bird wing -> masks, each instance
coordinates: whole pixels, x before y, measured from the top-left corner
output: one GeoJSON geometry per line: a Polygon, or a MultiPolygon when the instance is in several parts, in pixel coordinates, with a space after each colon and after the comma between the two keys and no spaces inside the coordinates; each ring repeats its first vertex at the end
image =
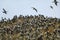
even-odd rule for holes
{"type": "Polygon", "coordinates": [[[35,10],[37,13],[37,9],[33,7],[32,6],[33,10],[35,10]]]}
{"type": "Polygon", "coordinates": [[[53,9],[53,7],[51,5],[50,7],[53,9]]]}
{"type": "Polygon", "coordinates": [[[3,13],[7,14],[7,12],[3,7],[3,13]]]}
{"type": "Polygon", "coordinates": [[[57,3],[54,4],[57,6],[57,3]]]}

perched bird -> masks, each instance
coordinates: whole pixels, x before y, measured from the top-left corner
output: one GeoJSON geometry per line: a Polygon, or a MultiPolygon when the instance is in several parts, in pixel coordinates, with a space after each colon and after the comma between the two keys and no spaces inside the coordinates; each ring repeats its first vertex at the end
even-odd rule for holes
{"type": "Polygon", "coordinates": [[[7,14],[7,12],[3,7],[3,13],[7,14]]]}
{"type": "Polygon", "coordinates": [[[37,9],[33,7],[32,6],[33,10],[35,10],[37,13],[37,9]]]}
{"type": "Polygon", "coordinates": [[[58,31],[59,34],[60,32],[60,30],[56,30],[58,31]]]}
{"type": "Polygon", "coordinates": [[[53,6],[51,6],[49,7],[53,9],[53,6]]]}
{"type": "Polygon", "coordinates": [[[37,39],[39,40],[43,40],[42,35],[37,39]]]}
{"type": "Polygon", "coordinates": [[[54,0],[53,3],[57,6],[58,1],[56,0],[54,0]]]}

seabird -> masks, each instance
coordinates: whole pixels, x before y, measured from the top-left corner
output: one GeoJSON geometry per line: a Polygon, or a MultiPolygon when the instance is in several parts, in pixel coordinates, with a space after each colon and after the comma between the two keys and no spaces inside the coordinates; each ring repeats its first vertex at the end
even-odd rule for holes
{"type": "Polygon", "coordinates": [[[3,7],[3,13],[7,14],[7,12],[3,7]]]}
{"type": "Polygon", "coordinates": [[[56,0],[54,0],[53,3],[57,6],[58,1],[56,0]]]}
{"type": "Polygon", "coordinates": [[[37,13],[37,9],[33,7],[32,6],[33,10],[35,10],[37,13]]]}
{"type": "Polygon", "coordinates": [[[37,39],[39,40],[43,40],[42,35],[37,39]]]}
{"type": "Polygon", "coordinates": [[[49,7],[53,9],[53,6],[51,6],[49,7]]]}

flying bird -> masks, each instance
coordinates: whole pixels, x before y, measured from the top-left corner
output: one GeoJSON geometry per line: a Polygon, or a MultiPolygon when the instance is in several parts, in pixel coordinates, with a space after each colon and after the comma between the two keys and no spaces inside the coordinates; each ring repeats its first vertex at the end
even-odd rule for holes
{"type": "Polygon", "coordinates": [[[7,14],[7,12],[3,7],[3,13],[7,14]]]}
{"type": "Polygon", "coordinates": [[[54,0],[53,3],[57,6],[58,1],[56,0],[54,0]]]}
{"type": "Polygon", "coordinates": [[[53,6],[51,6],[49,7],[53,9],[53,6]]]}
{"type": "Polygon", "coordinates": [[[33,10],[35,10],[37,13],[37,9],[33,7],[32,6],[33,10]]]}

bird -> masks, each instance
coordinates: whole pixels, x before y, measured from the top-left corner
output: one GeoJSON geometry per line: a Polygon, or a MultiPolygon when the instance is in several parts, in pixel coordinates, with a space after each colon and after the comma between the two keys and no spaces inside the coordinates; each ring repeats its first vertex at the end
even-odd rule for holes
{"type": "Polygon", "coordinates": [[[53,9],[53,6],[51,6],[49,7],[53,9]]]}
{"type": "Polygon", "coordinates": [[[43,40],[43,37],[42,39],[43,35],[42,35],[37,39],[39,40],[43,40]]]}
{"type": "Polygon", "coordinates": [[[53,3],[57,6],[58,1],[56,0],[54,0],[53,3]]]}
{"type": "Polygon", "coordinates": [[[7,14],[7,12],[3,7],[3,13],[7,14]]]}
{"type": "Polygon", "coordinates": [[[33,7],[32,6],[33,10],[35,10],[37,13],[37,9],[33,7]]]}

